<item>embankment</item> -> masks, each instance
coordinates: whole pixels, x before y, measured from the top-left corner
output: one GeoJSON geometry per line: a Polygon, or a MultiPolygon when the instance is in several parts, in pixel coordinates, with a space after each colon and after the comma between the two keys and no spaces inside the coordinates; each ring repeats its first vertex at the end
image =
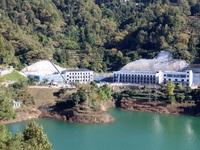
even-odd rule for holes
{"type": "Polygon", "coordinates": [[[158,113],[169,114],[183,114],[188,115],[197,116],[199,115],[197,112],[196,108],[195,108],[194,104],[183,103],[179,103],[171,104],[165,102],[159,101],[146,101],[136,100],[129,98],[125,98],[127,99],[122,99],[117,102],[118,109],[119,108],[123,110],[135,111],[148,112],[158,113]]]}

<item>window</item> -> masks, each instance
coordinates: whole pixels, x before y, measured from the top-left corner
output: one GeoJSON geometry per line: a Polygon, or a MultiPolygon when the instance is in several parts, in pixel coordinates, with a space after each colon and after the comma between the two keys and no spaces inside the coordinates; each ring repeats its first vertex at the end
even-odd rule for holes
{"type": "Polygon", "coordinates": [[[179,78],[179,75],[175,74],[174,75],[175,78],[179,78]]]}
{"type": "Polygon", "coordinates": [[[167,77],[173,77],[173,75],[171,74],[167,74],[167,77]]]}
{"type": "MultiPolygon", "coordinates": [[[[186,78],[186,75],[180,75],[180,78],[186,78]]],[[[189,77],[189,76],[188,75],[188,77],[189,77]]]]}

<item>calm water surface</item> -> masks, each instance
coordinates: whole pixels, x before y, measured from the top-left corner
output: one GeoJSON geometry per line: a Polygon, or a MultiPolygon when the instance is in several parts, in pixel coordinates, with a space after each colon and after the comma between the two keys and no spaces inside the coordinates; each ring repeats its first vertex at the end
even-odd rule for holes
{"type": "MultiPolygon", "coordinates": [[[[149,113],[137,112],[126,112],[115,109],[110,109],[109,111],[116,119],[115,123],[104,124],[74,124],[52,119],[35,119],[36,122],[43,125],[44,130],[47,134],[50,141],[53,145],[53,150],[200,150],[200,118],[187,116],[167,115],[149,113]]],[[[24,127],[31,121],[24,122],[7,125],[8,129],[13,133],[17,131],[23,131],[24,127]]]]}

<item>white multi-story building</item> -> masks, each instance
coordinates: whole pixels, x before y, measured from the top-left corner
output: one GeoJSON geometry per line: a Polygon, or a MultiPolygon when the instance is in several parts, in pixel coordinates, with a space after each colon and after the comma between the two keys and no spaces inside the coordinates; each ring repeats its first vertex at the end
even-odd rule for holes
{"type": "Polygon", "coordinates": [[[167,72],[162,71],[152,72],[146,72],[128,71],[122,71],[122,70],[120,71],[114,72],[114,79],[113,77],[114,82],[128,83],[143,84],[156,84],[167,83],[168,81],[172,81],[175,83],[182,83],[184,87],[185,86],[187,85],[192,86],[193,82],[193,73],[191,70],[187,70],[184,72],[167,72]]]}
{"type": "Polygon", "coordinates": [[[89,82],[93,81],[93,71],[86,69],[75,69],[71,70],[66,70],[61,73],[65,76],[68,83],[80,82],[81,83],[91,83],[89,82]]]}

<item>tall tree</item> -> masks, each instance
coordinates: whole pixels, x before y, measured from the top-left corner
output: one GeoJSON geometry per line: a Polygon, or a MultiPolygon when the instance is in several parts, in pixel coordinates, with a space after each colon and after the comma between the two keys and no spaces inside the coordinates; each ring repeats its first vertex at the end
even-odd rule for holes
{"type": "Polygon", "coordinates": [[[28,147],[27,146],[27,150],[37,149],[38,150],[51,150],[52,148],[52,147],[49,141],[48,140],[47,135],[45,135],[43,131],[43,127],[41,126],[40,126],[34,122],[31,122],[26,128],[24,132],[23,133],[24,142],[26,143],[28,147]]]}
{"type": "Polygon", "coordinates": [[[0,123],[0,149],[4,150],[2,149],[8,149],[9,143],[9,142],[11,139],[11,134],[7,131],[6,126],[0,123]]]}
{"type": "Polygon", "coordinates": [[[165,91],[167,95],[169,100],[170,100],[171,103],[175,102],[174,91],[175,87],[175,83],[174,85],[173,81],[168,81],[166,87],[165,86],[165,91]]]}

